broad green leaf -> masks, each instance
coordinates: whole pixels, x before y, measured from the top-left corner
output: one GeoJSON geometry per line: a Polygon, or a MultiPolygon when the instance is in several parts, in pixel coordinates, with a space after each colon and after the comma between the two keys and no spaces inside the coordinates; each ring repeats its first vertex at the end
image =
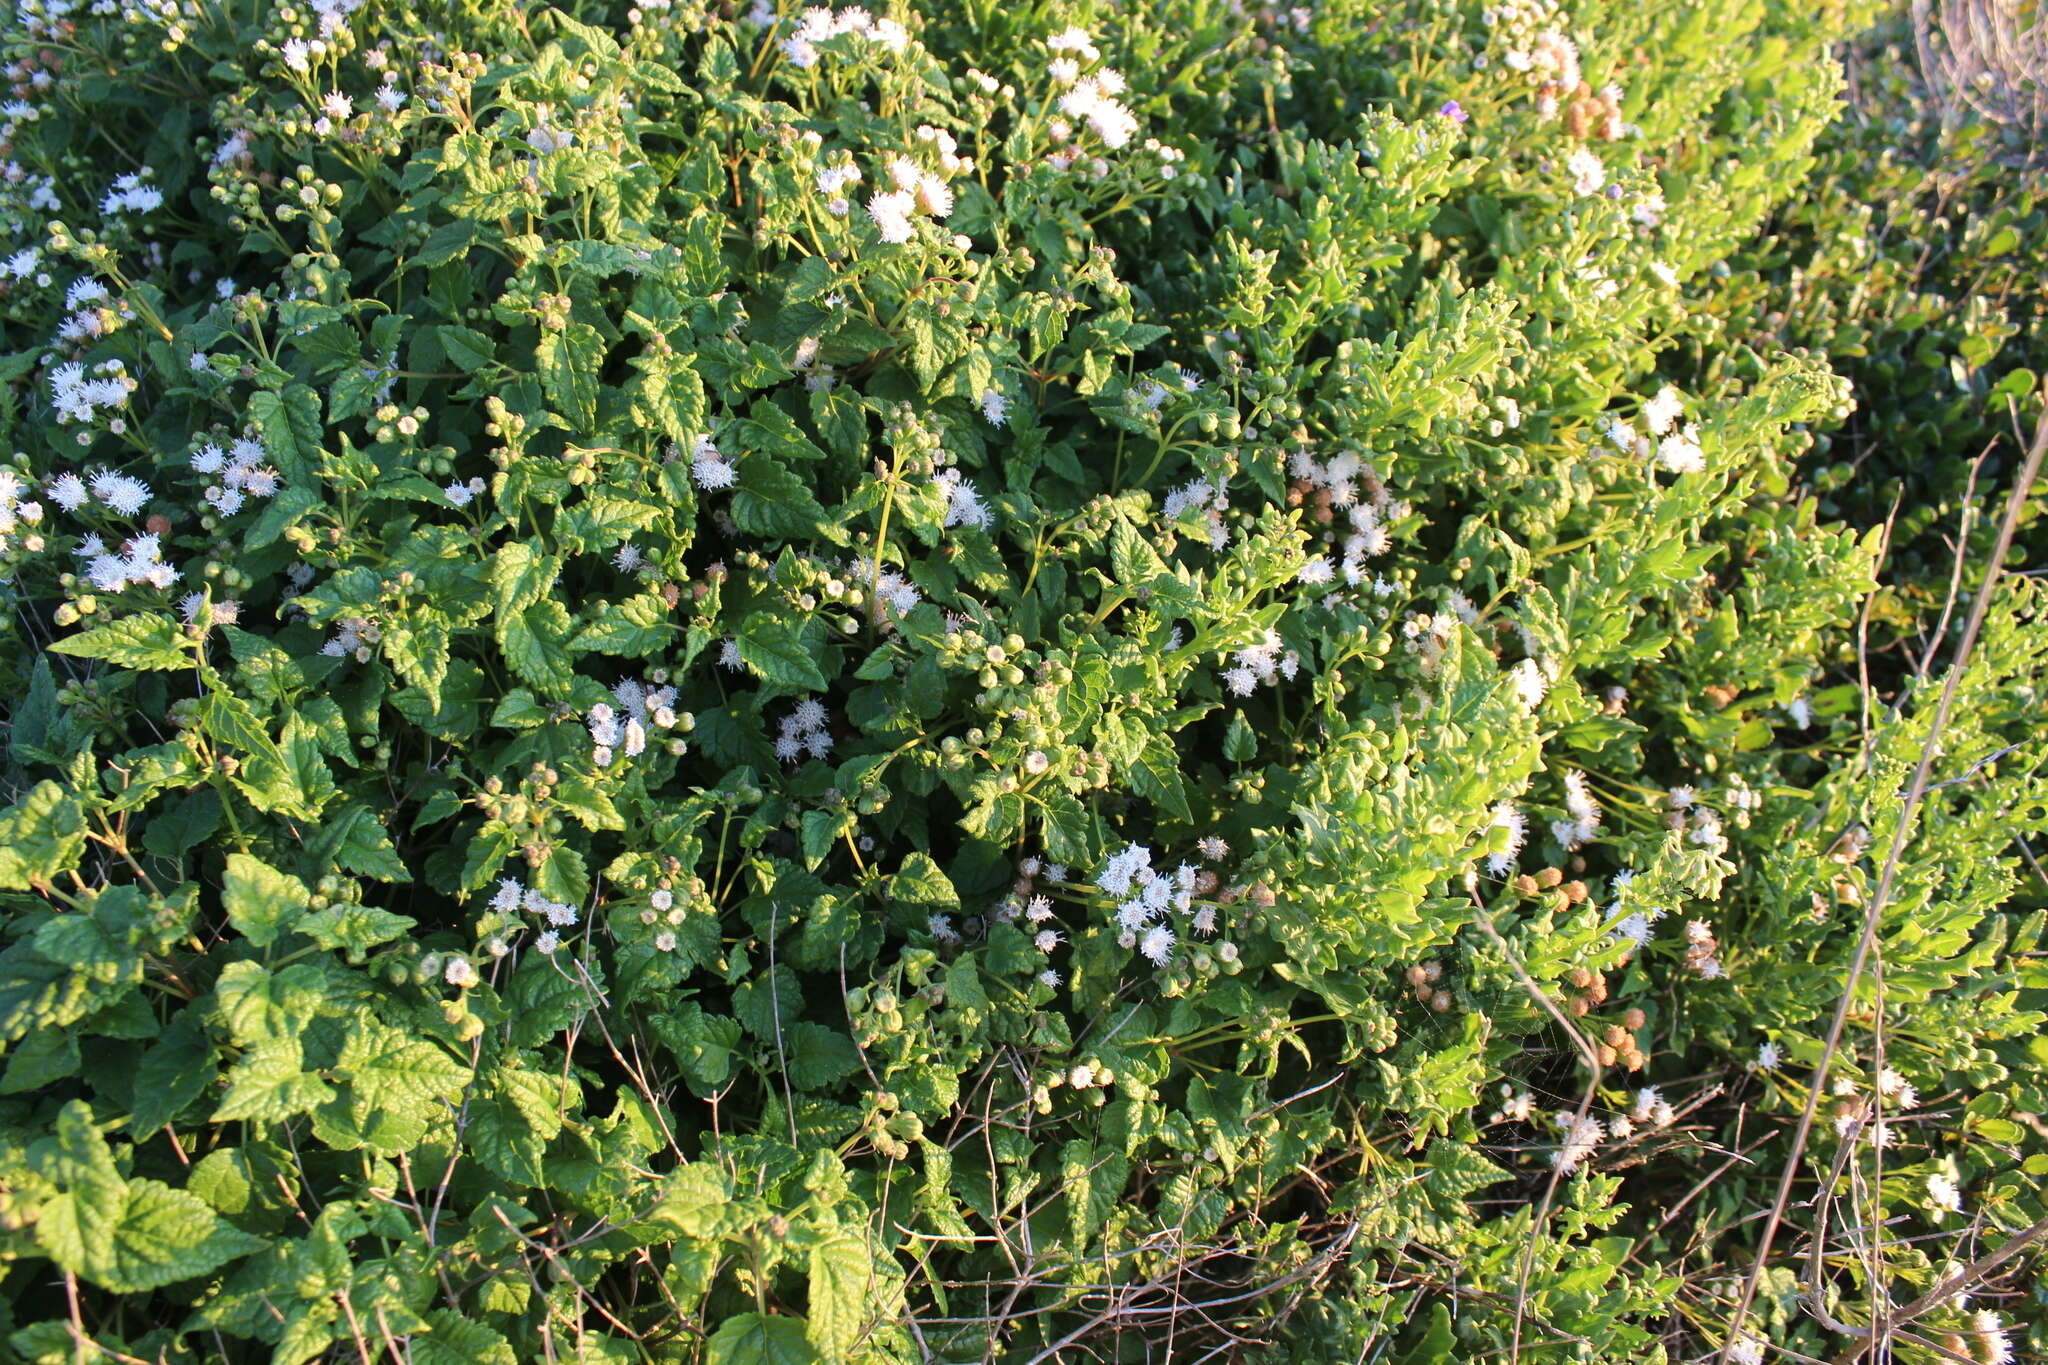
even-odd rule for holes
{"type": "Polygon", "coordinates": [[[845,1359],[860,1340],[863,1327],[875,1316],[874,1271],[871,1254],[863,1242],[849,1235],[828,1236],[812,1246],[808,1258],[809,1281],[807,1334],[810,1341],[827,1360],[845,1359]]]}
{"type": "Polygon", "coordinates": [[[818,535],[825,518],[824,510],[813,496],[810,485],[768,452],[756,450],[741,454],[737,466],[737,479],[731,506],[733,519],[740,529],[751,534],[797,539],[818,535]]]}
{"type": "Polygon", "coordinates": [[[572,322],[562,331],[543,334],[536,348],[538,370],[549,399],[567,417],[586,431],[597,425],[597,397],[607,352],[602,335],[588,323],[572,322]]]}
{"type": "Polygon", "coordinates": [[[708,1339],[706,1365],[809,1365],[821,1359],[808,1340],[805,1321],[801,1318],[744,1313],[729,1319],[708,1339]]]}
{"type": "Polygon", "coordinates": [[[293,926],[296,931],[308,935],[324,949],[344,949],[356,957],[371,948],[401,938],[416,925],[415,919],[376,907],[351,902],[336,904],[301,917],[293,926]]]}
{"type": "Polygon", "coordinates": [[[298,878],[279,871],[251,855],[236,852],[227,858],[222,901],[232,924],[251,943],[259,947],[268,945],[309,907],[310,893],[298,878]]]}
{"type": "Polygon", "coordinates": [[[755,612],[740,623],[735,637],[741,660],[760,677],[772,683],[794,690],[824,691],[827,681],[796,626],[782,616],[767,612],[755,612]]]}
{"type": "Polygon", "coordinates": [[[38,1171],[60,1191],[43,1206],[36,1228],[36,1238],[55,1263],[114,1293],[136,1293],[207,1274],[231,1259],[261,1251],[267,1243],[226,1223],[197,1196],[150,1179],[122,1180],[104,1140],[94,1128],[91,1109],[74,1100],[58,1114],[55,1135],[37,1158],[38,1171]]]}
{"type": "Polygon", "coordinates": [[[0,814],[0,889],[24,891],[39,883],[48,884],[61,873],[75,866],[83,851],[86,825],[84,812],[78,800],[55,781],[40,781],[15,805],[0,814]]]}
{"type": "Polygon", "coordinates": [[[298,1038],[284,1035],[259,1044],[244,1054],[228,1072],[228,1090],[211,1121],[218,1123],[240,1119],[276,1123],[310,1110],[334,1097],[332,1088],[316,1074],[304,1071],[302,1050],[298,1038]]]}
{"type": "Polygon", "coordinates": [[[141,612],[51,643],[50,652],[78,657],[102,659],[119,666],[139,670],[178,670],[192,667],[193,657],[180,628],[171,617],[141,612]]]}

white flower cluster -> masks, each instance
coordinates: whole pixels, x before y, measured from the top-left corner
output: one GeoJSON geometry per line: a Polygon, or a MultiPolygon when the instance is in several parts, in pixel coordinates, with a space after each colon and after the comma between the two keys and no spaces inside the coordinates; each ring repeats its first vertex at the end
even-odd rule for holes
{"type": "Polygon", "coordinates": [[[1526,841],[1527,818],[1512,802],[1501,802],[1493,807],[1486,830],[1497,828],[1505,829],[1508,834],[1506,846],[1502,851],[1489,854],[1486,863],[1487,872],[1495,877],[1504,876],[1512,870],[1526,841]]]}
{"type": "Polygon", "coordinates": [[[1055,82],[1067,88],[1058,101],[1060,112],[1087,125],[1106,148],[1116,150],[1126,145],[1139,128],[1135,115],[1115,97],[1124,92],[1127,83],[1119,72],[1102,66],[1084,75],[1083,69],[1100,61],[1100,53],[1084,30],[1070,28],[1047,39],[1046,46],[1054,55],[1047,68],[1055,82]]]}
{"type": "MultiPolygon", "coordinates": [[[[1217,932],[1216,907],[1213,903],[1197,903],[1197,897],[1214,893],[1217,883],[1216,875],[1183,862],[1169,874],[1153,869],[1149,848],[1132,841],[1102,867],[1095,880],[1097,888],[1119,901],[1115,914],[1119,946],[1139,951],[1156,966],[1167,966],[1179,939],[1174,917],[1178,915],[1183,931],[1206,935],[1217,932]]],[[[1235,960],[1235,947],[1222,943],[1217,952],[1227,960],[1235,960]]],[[[1214,846],[1219,849],[1227,847],[1218,839],[1214,846]]]]}
{"type": "Polygon", "coordinates": [[[178,580],[181,572],[161,560],[161,538],[154,533],[135,536],[122,543],[122,554],[109,553],[99,535],[87,535],[76,552],[86,563],[86,573],[96,590],[112,594],[134,584],[144,584],[161,589],[168,589],[178,580]]]}
{"type": "MultiPolygon", "coordinates": [[[[1719,946],[1709,921],[1693,919],[1686,922],[1685,929],[1686,938],[1685,965],[1704,980],[1725,979],[1727,974],[1718,957],[1719,946]]],[[[1775,1061],[1776,1051],[1774,1047],[1770,1050],[1775,1061]]]]}
{"type": "Polygon", "coordinates": [[[1212,550],[1221,551],[1228,547],[1229,537],[1224,521],[1224,515],[1229,509],[1228,497],[1220,480],[1196,479],[1168,493],[1162,503],[1161,518],[1170,526],[1178,524],[1188,512],[1198,509],[1203,513],[1207,540],[1212,550]]]}
{"type": "MultiPolygon", "coordinates": [[[[18,474],[11,468],[0,467],[0,554],[8,550],[13,536],[19,527],[39,525],[43,516],[43,509],[39,501],[23,498],[22,494],[29,490],[18,474]]],[[[25,547],[32,552],[41,548],[41,537],[32,532],[25,539],[25,547]]]]}
{"type": "Polygon", "coordinates": [[[109,292],[100,281],[86,276],[73,281],[66,294],[65,308],[71,311],[59,328],[58,341],[77,344],[112,333],[133,314],[126,300],[116,300],[108,307],[109,292]]]}
{"type": "Polygon", "coordinates": [[[638,680],[624,679],[613,686],[612,694],[619,706],[599,702],[591,708],[586,723],[593,742],[592,759],[597,767],[609,767],[616,756],[636,757],[646,750],[649,726],[662,730],[674,728],[678,718],[673,708],[677,693],[673,685],[661,685],[651,689],[638,680]]]}
{"type": "MultiPolygon", "coordinates": [[[[875,193],[868,201],[867,212],[882,242],[896,244],[909,242],[915,234],[914,220],[920,213],[941,221],[950,216],[954,207],[954,193],[944,177],[924,169],[909,157],[895,156],[888,161],[887,170],[892,189],[875,193]]],[[[958,165],[958,158],[950,158],[958,165]]]]}
{"type": "Polygon", "coordinates": [[[1306,505],[1314,522],[1331,528],[1321,533],[1325,543],[1338,547],[1338,561],[1326,578],[1312,568],[1304,581],[1331,581],[1340,576],[1347,587],[1358,587],[1368,580],[1366,561],[1385,553],[1393,546],[1386,525],[1410,514],[1409,504],[1395,500],[1370,464],[1359,453],[1343,451],[1321,460],[1305,449],[1289,455],[1287,465],[1292,484],[1288,502],[1306,505]]]}
{"type": "Polygon", "coordinates": [[[1574,770],[1565,772],[1562,779],[1565,790],[1565,804],[1568,818],[1551,822],[1551,830],[1560,845],[1568,851],[1576,850],[1596,835],[1601,825],[1601,808],[1589,792],[1583,772],[1574,770]]]}
{"type": "MultiPolygon", "coordinates": [[[[90,477],[90,495],[116,515],[126,518],[137,516],[153,494],[147,484],[131,476],[101,468],[90,477]]],[[[75,473],[63,472],[52,478],[47,490],[49,497],[65,512],[75,512],[88,501],[88,484],[75,473]]]]}
{"type": "Polygon", "coordinates": [[[985,420],[994,426],[1000,427],[1006,425],[1010,407],[1010,400],[997,388],[991,387],[983,391],[980,401],[981,410],[985,420]]]}
{"type": "Polygon", "coordinates": [[[1579,51],[1575,42],[1561,31],[1562,11],[1556,0],[1506,0],[1503,4],[1483,12],[1482,21],[1493,30],[1503,50],[1502,63],[1510,70],[1524,75],[1531,85],[1556,87],[1566,91],[1574,90],[1581,81],[1579,51]]]}
{"type": "Polygon", "coordinates": [[[1249,696],[1259,683],[1274,684],[1283,679],[1292,681],[1299,673],[1300,657],[1297,651],[1284,648],[1284,641],[1276,630],[1267,627],[1258,644],[1238,650],[1235,655],[1235,665],[1224,671],[1222,678],[1229,691],[1236,696],[1249,696]]]}
{"type": "Polygon", "coordinates": [[[876,572],[877,565],[869,558],[852,561],[851,572],[857,580],[864,583],[871,589],[873,610],[877,619],[892,626],[923,600],[922,595],[906,575],[887,569],[876,572]]]}
{"type": "Polygon", "coordinates": [[[230,516],[241,510],[247,498],[269,498],[279,490],[280,478],[276,470],[267,464],[268,450],[259,440],[245,438],[232,441],[226,450],[211,441],[202,445],[191,455],[191,465],[196,472],[216,478],[204,493],[205,500],[220,516],[230,516]]]}
{"type": "Polygon", "coordinates": [[[830,751],[834,742],[829,730],[829,713],[826,707],[814,699],[807,698],[797,704],[791,713],[783,719],[775,746],[776,757],[785,762],[795,762],[807,753],[813,758],[824,759],[830,751]]]}
{"type": "Polygon", "coordinates": [[[1588,148],[1581,146],[1572,151],[1566,159],[1566,170],[1572,175],[1574,192],[1582,196],[1598,194],[1607,183],[1607,171],[1602,159],[1588,148]]]}
{"type": "MultiPolygon", "coordinates": [[[[0,262],[0,273],[16,281],[22,281],[38,276],[41,257],[41,251],[33,246],[20,249],[0,262]]],[[[39,283],[47,283],[49,278],[47,274],[40,274],[39,283]]]]}
{"type": "Polygon", "coordinates": [[[466,481],[453,480],[443,488],[442,492],[453,507],[465,507],[486,489],[487,485],[481,477],[473,477],[466,481]]]}
{"type": "Polygon", "coordinates": [[[367,662],[371,655],[371,647],[381,641],[381,629],[373,622],[365,618],[347,617],[337,621],[337,635],[323,644],[321,654],[332,657],[353,657],[359,662],[367,662]]]}
{"type": "Polygon", "coordinates": [[[163,201],[161,191],[147,182],[147,168],[142,172],[125,174],[117,178],[102,199],[100,212],[110,216],[121,213],[150,211],[160,207],[163,201]]]}
{"type": "Polygon", "coordinates": [[[650,894],[649,908],[640,912],[639,917],[641,924],[652,927],[658,924],[668,926],[658,928],[650,941],[656,950],[663,953],[673,952],[679,943],[673,928],[683,924],[687,916],[686,907],[678,904],[670,882],[665,879],[650,894]]]}
{"type": "Polygon", "coordinates": [[[501,879],[490,903],[491,909],[506,914],[522,912],[539,917],[547,926],[536,938],[535,945],[542,953],[552,955],[560,948],[560,930],[575,927],[579,922],[579,915],[575,907],[554,901],[516,879],[501,879]]]}
{"type": "Polygon", "coordinates": [[[1656,1087],[1644,1087],[1639,1090],[1630,1115],[1631,1123],[1659,1129],[1667,1127],[1675,1121],[1675,1112],[1672,1105],[1662,1097],[1656,1087]]]}
{"type": "MultiPolygon", "coordinates": [[[[1575,1110],[1557,1111],[1549,1116],[1549,1123],[1563,1135],[1559,1146],[1548,1154],[1550,1162],[1566,1174],[1580,1166],[1606,1141],[1624,1142],[1635,1136],[1639,1130],[1663,1130],[1677,1120],[1674,1108],[1654,1087],[1643,1087],[1637,1092],[1629,1114],[1614,1114],[1604,1122],[1590,1114],[1581,1118],[1575,1110]]],[[[1503,1083],[1500,1088],[1503,1105],[1491,1115],[1490,1122],[1535,1122],[1537,1115],[1535,1096],[1526,1091],[1516,1092],[1513,1086],[1503,1083]]]]}
{"type": "Polygon", "coordinates": [[[231,625],[238,622],[241,603],[237,600],[229,599],[213,600],[209,606],[207,595],[202,591],[196,591],[183,596],[178,604],[181,615],[188,624],[201,624],[202,612],[206,615],[205,625],[213,626],[231,625]]]}
{"type": "MultiPolygon", "coordinates": [[[[709,434],[701,434],[694,439],[690,456],[692,480],[699,489],[706,491],[720,490],[732,487],[736,482],[736,468],[720,451],[709,434]]],[[[669,449],[669,459],[677,458],[678,452],[672,445],[669,449]]]]}
{"type": "MultiPolygon", "coordinates": [[[[1725,854],[1728,846],[1721,815],[1712,808],[1699,804],[1700,793],[1687,784],[1670,788],[1667,794],[1667,824],[1671,828],[1685,831],[1688,841],[1703,847],[1718,856],[1725,854]]],[[[1746,825],[1748,814],[1761,804],[1761,795],[1736,778],[1730,783],[1727,800],[1739,811],[1738,822],[1746,825]]]]}
{"type": "MultiPolygon", "coordinates": [[[[113,409],[125,404],[138,383],[127,375],[121,360],[109,360],[94,366],[90,377],[83,363],[73,361],[57,366],[50,374],[52,398],[60,422],[91,422],[101,409],[113,409]]],[[[89,443],[89,435],[81,432],[80,444],[89,443]]]]}
{"type": "Polygon", "coordinates": [[[1550,683],[1543,669],[1534,658],[1525,658],[1517,663],[1511,671],[1510,676],[1517,698],[1525,708],[1533,712],[1547,693],[1550,683]]]}
{"type": "Polygon", "coordinates": [[[907,49],[911,40],[909,32],[897,21],[886,18],[877,19],[860,6],[850,6],[835,13],[827,6],[807,8],[794,32],[780,43],[784,57],[799,69],[813,68],[820,59],[819,47],[836,38],[848,37],[899,55],[907,49]]]}
{"type": "Polygon", "coordinates": [[[1631,870],[1623,870],[1610,879],[1614,898],[1608,924],[1612,940],[1628,940],[1640,947],[1648,943],[1654,933],[1653,925],[1668,913],[1663,907],[1654,905],[1640,908],[1633,905],[1635,873],[1631,870]]]}
{"type": "Polygon", "coordinates": [[[1706,467],[1697,424],[1689,422],[1680,427],[1679,420],[1683,414],[1683,400],[1674,387],[1664,386],[1656,396],[1643,404],[1640,413],[1644,432],[1638,433],[1634,425],[1617,417],[1609,417],[1603,425],[1603,435],[1621,453],[1647,462],[1652,459],[1673,473],[1699,472],[1706,467]]]}
{"type": "Polygon", "coordinates": [[[992,524],[993,514],[982,500],[976,488],[955,467],[943,467],[935,470],[931,482],[943,492],[947,500],[947,511],[943,524],[947,529],[963,525],[985,530],[992,524]]]}

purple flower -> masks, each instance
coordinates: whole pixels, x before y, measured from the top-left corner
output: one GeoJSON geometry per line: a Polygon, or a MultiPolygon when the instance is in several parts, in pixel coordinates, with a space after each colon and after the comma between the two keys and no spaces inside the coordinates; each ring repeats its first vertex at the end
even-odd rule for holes
{"type": "Polygon", "coordinates": [[[1469,116],[1462,108],[1458,101],[1454,99],[1445,102],[1438,111],[1442,116],[1460,124],[1466,122],[1469,116]]]}

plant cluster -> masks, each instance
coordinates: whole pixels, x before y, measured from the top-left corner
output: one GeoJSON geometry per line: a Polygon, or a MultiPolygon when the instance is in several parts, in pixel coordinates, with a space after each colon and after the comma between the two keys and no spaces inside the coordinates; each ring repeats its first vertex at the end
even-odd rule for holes
{"type": "Polygon", "coordinates": [[[1872,679],[1855,628],[1885,568],[1883,527],[1812,468],[1824,433],[1889,399],[1782,345],[1739,301],[1781,285],[1745,258],[1811,166],[1843,90],[1829,47],[1868,17],[1827,6],[1416,3],[838,6],[594,4],[22,0],[0,39],[14,95],[0,116],[0,578],[7,729],[0,828],[0,1357],[24,1361],[804,1361],[1827,1358],[1886,1333],[1895,1358],[2006,1361],[2024,1350],[2048,1148],[2039,894],[2020,890],[2048,796],[2033,738],[2048,652],[2038,579],[1990,582],[1971,648],[1872,679]],[[1786,1169],[1799,1196],[1774,1244],[1758,1218],[1786,1169]]]}

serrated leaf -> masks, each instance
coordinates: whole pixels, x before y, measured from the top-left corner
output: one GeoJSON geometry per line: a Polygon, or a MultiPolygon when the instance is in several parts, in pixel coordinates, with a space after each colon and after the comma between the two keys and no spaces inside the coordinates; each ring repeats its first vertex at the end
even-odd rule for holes
{"type": "Polygon", "coordinates": [[[324,949],[343,949],[353,954],[359,954],[371,948],[403,937],[418,921],[377,907],[343,902],[301,917],[293,927],[296,931],[307,935],[324,949]]]}
{"type": "Polygon", "coordinates": [[[661,649],[679,629],[668,620],[669,609],[660,596],[645,592],[608,607],[599,618],[577,634],[571,647],[578,651],[590,651],[624,657],[642,657],[661,649]]]}
{"type": "Polygon", "coordinates": [[[587,431],[597,425],[597,398],[607,350],[601,333],[588,323],[572,322],[562,331],[543,334],[536,348],[537,367],[548,399],[569,419],[587,431]]]}
{"type": "Polygon", "coordinates": [[[825,515],[807,483],[767,451],[749,451],[738,460],[731,512],[733,519],[741,530],[758,535],[789,539],[818,535],[825,515]]]}
{"type": "Polygon", "coordinates": [[[24,891],[39,883],[46,884],[61,873],[75,866],[82,854],[85,836],[85,814],[80,802],[57,782],[45,780],[33,787],[20,802],[0,814],[0,889],[24,891]]]}
{"type": "Polygon", "coordinates": [[[1129,770],[1128,775],[1133,789],[1153,800],[1160,808],[1180,821],[1187,822],[1193,819],[1176,757],[1171,747],[1155,736],[1147,741],[1136,763],[1129,770]]]}
{"type": "Polygon", "coordinates": [[[458,218],[433,230],[410,262],[415,265],[423,267],[439,266],[465,256],[477,237],[478,226],[474,220],[467,218],[458,218]]]}
{"type": "Polygon", "coordinates": [[[241,1119],[275,1123],[309,1111],[334,1097],[333,1089],[316,1074],[304,1071],[302,1050],[298,1037],[289,1035],[270,1038],[247,1051],[228,1072],[228,1091],[211,1118],[217,1123],[241,1119]]]}
{"type": "Polygon", "coordinates": [[[874,1259],[865,1245],[852,1236],[830,1236],[813,1245],[808,1256],[809,1283],[807,1336],[812,1344],[828,1359],[843,1359],[854,1349],[873,1314],[874,1259]]]}
{"type": "Polygon", "coordinates": [[[761,678],[783,687],[822,692],[828,684],[795,625],[782,616],[767,612],[754,612],[741,621],[735,637],[741,660],[761,678]]]}
{"type": "Polygon", "coordinates": [[[470,1071],[429,1040],[407,1034],[361,1014],[351,1024],[333,1072],[352,1086],[357,1095],[372,1104],[396,1107],[431,1105],[435,1102],[457,1100],[470,1080],[470,1071]]]}
{"type": "Polygon", "coordinates": [[[451,363],[466,373],[473,373],[491,363],[495,357],[495,343],[488,337],[468,327],[452,324],[441,324],[437,332],[441,346],[451,363]]]}
{"type": "Polygon", "coordinates": [[[279,871],[251,855],[236,852],[228,856],[222,902],[232,924],[251,943],[260,948],[269,944],[309,906],[310,892],[298,878],[279,871]]]}
{"type": "Polygon", "coordinates": [[[205,1275],[233,1259],[261,1251],[267,1243],[226,1223],[197,1196],[150,1179],[123,1181],[85,1103],[72,1101],[59,1113],[54,1140],[36,1162],[40,1172],[59,1192],[43,1204],[35,1229],[36,1240],[56,1264],[111,1292],[133,1294],[205,1275]]]}
{"type": "Polygon", "coordinates": [[[545,1184],[543,1158],[547,1145],[561,1130],[558,1083],[552,1078],[508,1062],[498,1067],[478,1089],[472,1101],[467,1138],[477,1158],[498,1175],[517,1184],[536,1187],[545,1184]]]}
{"type": "Polygon", "coordinates": [[[789,1081],[798,1090],[823,1089],[861,1069],[860,1054],[849,1037],[823,1025],[800,1019],[788,1023],[782,1031],[789,1081]]]}
{"type": "Polygon", "coordinates": [[[707,1365],[808,1365],[820,1359],[808,1340],[806,1323],[802,1318],[744,1313],[728,1319],[707,1341],[707,1365]]]}
{"type": "Polygon", "coordinates": [[[165,671],[192,667],[193,659],[185,645],[180,627],[168,616],[146,613],[129,616],[54,642],[48,647],[52,653],[103,660],[130,669],[165,671]]]}

